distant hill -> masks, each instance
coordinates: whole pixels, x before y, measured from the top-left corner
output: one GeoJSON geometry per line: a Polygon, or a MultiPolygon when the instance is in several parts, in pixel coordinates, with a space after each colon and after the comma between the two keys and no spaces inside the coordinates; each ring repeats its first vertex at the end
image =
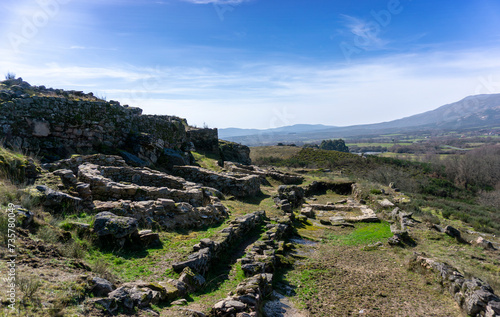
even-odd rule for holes
{"type": "Polygon", "coordinates": [[[235,137],[240,136],[257,135],[263,133],[293,134],[300,133],[324,130],[330,128],[335,128],[334,126],[330,126],[319,124],[295,124],[297,125],[286,126],[277,128],[269,129],[261,129],[263,130],[255,129],[247,129],[231,128],[219,129],[219,137],[222,139],[235,137]]]}
{"type": "Polygon", "coordinates": [[[333,138],[365,136],[395,133],[405,133],[417,131],[441,131],[467,129],[479,129],[500,127],[500,94],[484,94],[467,97],[457,102],[442,106],[434,110],[392,121],[374,124],[358,125],[343,127],[338,127],[322,125],[313,125],[301,124],[265,130],[232,128],[219,130],[219,138],[236,142],[251,146],[270,145],[279,142],[316,142],[324,139],[333,138]]]}

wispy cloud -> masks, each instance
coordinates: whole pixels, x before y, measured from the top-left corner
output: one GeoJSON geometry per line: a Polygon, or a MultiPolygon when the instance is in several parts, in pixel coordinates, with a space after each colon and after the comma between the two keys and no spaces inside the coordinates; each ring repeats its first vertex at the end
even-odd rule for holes
{"type": "Polygon", "coordinates": [[[386,45],[391,42],[382,38],[381,35],[382,31],[380,25],[374,21],[370,20],[365,20],[344,14],[340,14],[344,24],[344,25],[351,34],[355,36],[354,40],[357,46],[367,50],[384,49],[386,45]]]}
{"type": "Polygon", "coordinates": [[[159,65],[155,67],[142,67],[126,64],[107,65],[95,67],[66,65],[62,63],[30,64],[8,63],[0,60],[0,74],[11,70],[33,84],[66,89],[86,89],[123,103],[143,108],[145,113],[160,114],[174,114],[187,118],[190,123],[201,125],[204,121],[211,126],[222,127],[232,126],[266,128],[279,125],[299,123],[318,123],[336,125],[347,125],[391,120],[429,110],[476,93],[500,93],[500,60],[494,57],[500,55],[500,51],[482,49],[457,52],[442,52],[392,55],[388,57],[367,60],[351,65],[328,64],[316,65],[292,63],[243,63],[225,70],[208,67],[186,67],[159,65]],[[295,118],[288,121],[277,121],[274,113],[279,110],[295,118]]]}

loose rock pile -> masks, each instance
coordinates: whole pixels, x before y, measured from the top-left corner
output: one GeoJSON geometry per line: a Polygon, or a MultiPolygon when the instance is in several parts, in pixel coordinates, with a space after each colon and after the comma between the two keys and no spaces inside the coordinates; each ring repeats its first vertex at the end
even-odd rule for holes
{"type": "Polygon", "coordinates": [[[300,206],[305,202],[304,197],[305,199],[305,193],[304,188],[294,185],[282,185],[278,187],[278,195],[275,200],[278,203],[283,200],[286,200],[290,204],[292,208],[296,208],[300,206]]]}
{"type": "Polygon", "coordinates": [[[215,202],[204,207],[194,207],[188,203],[182,202],[176,203],[171,199],[166,199],[160,198],[156,200],[138,201],[125,200],[111,201],[95,201],[95,210],[98,212],[109,211],[117,215],[132,217],[138,220],[141,227],[152,228],[158,227],[166,230],[170,230],[184,228],[197,228],[208,225],[219,223],[227,217],[227,209],[219,202],[215,202]]]}

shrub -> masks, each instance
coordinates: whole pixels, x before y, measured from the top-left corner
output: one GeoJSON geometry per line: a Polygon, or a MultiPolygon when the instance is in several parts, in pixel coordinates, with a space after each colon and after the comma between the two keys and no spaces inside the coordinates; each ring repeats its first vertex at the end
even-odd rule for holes
{"type": "Polygon", "coordinates": [[[5,212],[0,212],[0,234],[1,238],[0,239],[3,244],[3,245],[7,246],[8,242],[8,218],[7,214],[3,213],[5,212]]]}
{"type": "Polygon", "coordinates": [[[27,276],[18,276],[16,280],[17,280],[17,284],[19,288],[23,294],[22,302],[25,303],[28,301],[33,302],[35,298],[35,295],[39,289],[42,285],[42,284],[41,280],[37,277],[33,275],[29,275],[27,276]]]}
{"type": "Polygon", "coordinates": [[[483,205],[492,207],[498,209],[500,209],[500,186],[497,185],[498,189],[497,189],[493,191],[482,191],[479,193],[479,197],[478,199],[479,203],[483,204],[483,205]]]}
{"type": "Polygon", "coordinates": [[[323,140],[319,146],[319,149],[326,150],[330,150],[349,153],[349,148],[345,145],[345,141],[341,139],[337,139],[335,140],[323,140]]]}
{"type": "Polygon", "coordinates": [[[59,242],[60,236],[59,232],[55,229],[49,226],[46,226],[37,231],[37,236],[38,238],[47,243],[55,244],[59,242]]]}
{"type": "Polygon", "coordinates": [[[73,258],[79,259],[83,259],[86,255],[86,251],[84,247],[78,242],[74,240],[71,240],[70,242],[63,244],[59,247],[59,249],[63,256],[73,258]]]}
{"type": "Polygon", "coordinates": [[[92,273],[93,271],[97,276],[107,280],[111,282],[112,283],[116,283],[117,281],[117,277],[112,273],[110,269],[110,265],[107,262],[98,260],[91,266],[92,273]]]}
{"type": "Polygon", "coordinates": [[[9,72],[5,75],[5,79],[8,80],[16,79],[16,77],[15,73],[9,72]]]}

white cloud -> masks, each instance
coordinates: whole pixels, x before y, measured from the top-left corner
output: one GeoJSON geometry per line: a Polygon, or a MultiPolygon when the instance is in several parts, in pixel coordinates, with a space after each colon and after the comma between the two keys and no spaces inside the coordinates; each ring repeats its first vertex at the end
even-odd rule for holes
{"type": "Polygon", "coordinates": [[[319,123],[333,125],[347,125],[387,121],[433,109],[472,94],[500,92],[500,61],[496,57],[500,52],[480,49],[467,51],[393,55],[389,57],[373,59],[350,65],[327,64],[317,65],[290,63],[273,64],[267,63],[255,63],[239,64],[226,70],[204,67],[175,67],[164,65],[153,67],[138,67],[133,65],[121,64],[89,67],[62,63],[28,64],[17,61],[0,61],[0,74],[11,70],[32,84],[60,88],[90,91],[127,104],[143,108],[145,113],[180,115],[187,118],[189,122],[201,126],[204,122],[213,127],[241,127],[266,128],[298,123],[319,123]]]}

